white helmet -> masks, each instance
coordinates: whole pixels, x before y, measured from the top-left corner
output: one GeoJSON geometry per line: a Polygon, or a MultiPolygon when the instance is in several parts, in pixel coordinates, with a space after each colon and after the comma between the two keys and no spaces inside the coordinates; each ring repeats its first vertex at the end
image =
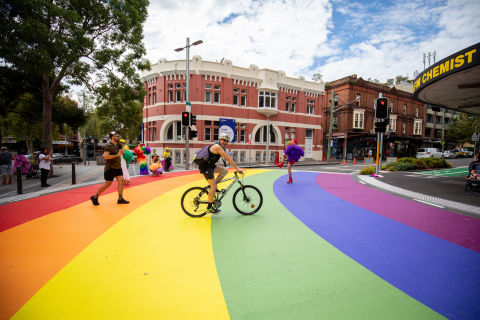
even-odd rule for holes
{"type": "Polygon", "coordinates": [[[230,141],[230,137],[227,133],[223,132],[224,133],[220,133],[219,136],[219,140],[225,140],[229,142],[230,141]]]}

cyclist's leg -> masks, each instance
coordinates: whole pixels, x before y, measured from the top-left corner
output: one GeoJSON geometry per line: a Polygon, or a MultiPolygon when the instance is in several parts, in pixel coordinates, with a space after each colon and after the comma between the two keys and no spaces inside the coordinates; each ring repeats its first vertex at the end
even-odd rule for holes
{"type": "Polygon", "coordinates": [[[224,177],[228,174],[228,169],[221,166],[216,166],[214,170],[214,173],[218,173],[218,175],[216,179],[215,178],[217,184],[218,183],[222,181],[224,177]]]}
{"type": "Polygon", "coordinates": [[[216,180],[212,178],[213,179],[208,179],[207,181],[210,187],[208,195],[208,200],[209,204],[212,204],[214,200],[214,196],[217,188],[217,184],[216,180]]]}

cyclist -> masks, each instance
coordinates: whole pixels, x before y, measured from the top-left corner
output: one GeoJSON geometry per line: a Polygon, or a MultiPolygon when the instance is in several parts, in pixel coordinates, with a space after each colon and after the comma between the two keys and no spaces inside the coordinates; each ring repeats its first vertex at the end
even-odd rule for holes
{"type": "Polygon", "coordinates": [[[238,167],[230,156],[226,153],[226,147],[230,140],[229,134],[221,133],[219,137],[219,142],[215,144],[202,148],[195,156],[194,160],[207,181],[210,187],[208,195],[208,201],[209,203],[206,212],[208,213],[217,214],[221,211],[213,207],[214,197],[217,188],[217,184],[228,174],[228,170],[224,167],[216,165],[217,161],[222,157],[229,162],[232,167],[239,173],[243,174],[243,170],[238,167]],[[215,179],[214,175],[215,173],[219,173],[215,179]]]}

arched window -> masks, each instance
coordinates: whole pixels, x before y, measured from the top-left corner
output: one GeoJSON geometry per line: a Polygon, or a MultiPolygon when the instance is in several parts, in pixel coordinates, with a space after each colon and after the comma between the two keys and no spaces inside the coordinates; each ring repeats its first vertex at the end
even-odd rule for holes
{"type": "Polygon", "coordinates": [[[181,122],[179,121],[172,121],[167,128],[166,140],[175,140],[179,141],[182,140],[181,133],[181,122]]]}
{"type": "MultiPolygon", "coordinates": [[[[259,142],[266,143],[267,141],[267,126],[263,126],[258,129],[255,134],[255,142],[261,143],[259,142]]],[[[276,143],[276,135],[275,130],[274,130],[272,125],[270,125],[270,143],[276,143]]]]}

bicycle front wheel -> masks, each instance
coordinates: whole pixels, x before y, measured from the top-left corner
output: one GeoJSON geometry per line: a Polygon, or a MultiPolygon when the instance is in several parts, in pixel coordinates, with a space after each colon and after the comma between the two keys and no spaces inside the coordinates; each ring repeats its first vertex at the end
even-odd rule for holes
{"type": "Polygon", "coordinates": [[[192,217],[201,217],[205,215],[208,204],[208,192],[205,191],[204,188],[198,187],[193,187],[185,191],[181,199],[181,205],[184,212],[188,215],[192,217]]]}
{"type": "Polygon", "coordinates": [[[259,189],[254,186],[247,185],[242,187],[241,187],[236,190],[233,196],[233,203],[234,207],[240,214],[247,215],[251,215],[257,212],[261,207],[263,203],[263,197],[259,189]]]}

